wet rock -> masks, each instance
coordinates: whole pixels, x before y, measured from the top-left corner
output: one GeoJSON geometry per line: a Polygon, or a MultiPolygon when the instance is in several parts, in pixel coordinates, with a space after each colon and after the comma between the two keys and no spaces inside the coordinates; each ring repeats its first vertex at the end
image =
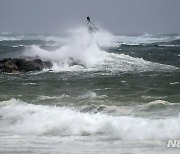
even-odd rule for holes
{"type": "Polygon", "coordinates": [[[0,62],[0,68],[2,72],[12,73],[13,72],[17,72],[18,70],[18,68],[16,64],[13,60],[12,58],[6,58],[1,61],[0,62]]]}
{"type": "Polygon", "coordinates": [[[49,68],[49,70],[52,66],[52,63],[49,61],[43,61],[40,59],[35,59],[29,60],[22,58],[13,58],[15,59],[9,58],[5,58],[0,61],[0,68],[1,72],[13,73],[20,72],[38,71],[40,71],[44,69],[45,68],[49,68]]]}
{"type": "Polygon", "coordinates": [[[45,61],[43,62],[44,68],[48,68],[48,69],[52,68],[53,64],[49,61],[45,61]]]}
{"type": "Polygon", "coordinates": [[[68,65],[71,66],[79,65],[80,66],[85,67],[83,64],[82,65],[80,61],[76,61],[71,57],[69,57],[68,65]]]}
{"type": "Polygon", "coordinates": [[[43,69],[43,64],[42,60],[38,59],[32,60],[33,61],[28,61],[24,59],[16,59],[16,65],[18,66],[18,70],[21,72],[35,71],[39,71],[43,69]]]}
{"type": "MultiPolygon", "coordinates": [[[[35,57],[28,57],[10,58],[5,58],[1,60],[0,61],[0,70],[1,72],[14,73],[23,72],[36,71],[40,71],[44,69],[51,69],[53,65],[51,61],[44,61],[38,57],[37,56],[35,57]]],[[[85,67],[80,61],[76,61],[71,57],[69,57],[68,61],[66,61],[69,66],[73,66],[78,65],[84,67],[85,67]]]]}

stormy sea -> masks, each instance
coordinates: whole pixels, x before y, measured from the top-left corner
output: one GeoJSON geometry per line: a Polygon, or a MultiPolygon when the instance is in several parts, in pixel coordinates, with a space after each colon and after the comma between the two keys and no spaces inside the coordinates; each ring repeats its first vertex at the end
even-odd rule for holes
{"type": "Polygon", "coordinates": [[[81,27],[60,35],[15,34],[5,33],[0,34],[0,59],[7,58],[30,57],[37,57],[43,60],[51,61],[53,65],[51,69],[44,69],[40,71],[13,73],[0,72],[0,154],[87,154],[137,154],[141,153],[154,154],[179,154],[179,148],[167,147],[168,141],[180,139],[180,35],[176,34],[170,34],[166,35],[158,34],[116,35],[104,30],[100,30],[94,33],[90,33],[86,28],[81,27]],[[69,64],[69,58],[80,64],[71,66],[69,64]]]}

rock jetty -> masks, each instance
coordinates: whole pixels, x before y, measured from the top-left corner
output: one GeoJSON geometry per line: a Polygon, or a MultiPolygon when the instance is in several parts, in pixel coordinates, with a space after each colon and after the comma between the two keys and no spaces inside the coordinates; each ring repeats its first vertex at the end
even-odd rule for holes
{"type": "Polygon", "coordinates": [[[0,61],[0,70],[1,72],[14,73],[23,72],[36,71],[40,71],[46,68],[50,69],[52,67],[52,63],[49,61],[44,61],[40,59],[34,59],[30,60],[23,58],[5,58],[1,60],[0,61]]]}

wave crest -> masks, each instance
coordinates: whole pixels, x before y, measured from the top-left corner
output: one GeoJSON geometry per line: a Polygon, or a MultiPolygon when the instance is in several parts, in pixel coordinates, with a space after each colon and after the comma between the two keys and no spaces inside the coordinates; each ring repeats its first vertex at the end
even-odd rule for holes
{"type": "Polygon", "coordinates": [[[96,113],[98,114],[90,113],[84,113],[67,108],[61,107],[54,107],[38,105],[28,104],[24,102],[12,99],[8,101],[1,102],[0,113],[1,117],[0,121],[1,127],[1,132],[7,132],[24,135],[47,135],[45,134],[54,135],[106,135],[112,137],[116,137],[125,140],[138,140],[161,139],[176,138],[180,137],[180,116],[175,117],[171,118],[161,119],[152,119],[135,117],[127,116],[113,116],[106,114],[96,113]]]}

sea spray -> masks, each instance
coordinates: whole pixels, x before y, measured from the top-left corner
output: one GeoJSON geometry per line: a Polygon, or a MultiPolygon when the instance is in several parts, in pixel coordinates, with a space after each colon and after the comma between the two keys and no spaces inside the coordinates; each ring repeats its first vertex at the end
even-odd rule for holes
{"type": "Polygon", "coordinates": [[[72,58],[77,62],[81,63],[86,66],[90,66],[97,63],[102,58],[106,57],[106,52],[100,49],[100,46],[110,46],[110,43],[112,39],[112,37],[110,33],[103,31],[99,31],[93,35],[88,32],[86,28],[79,28],[81,29],[74,30],[70,32],[69,37],[69,41],[63,45],[59,48],[53,51],[49,51],[41,48],[39,46],[33,45],[24,52],[24,56],[38,56],[43,59],[48,60],[50,60],[59,65],[64,63],[70,58],[72,58]]]}
{"type": "MultiPolygon", "coordinates": [[[[71,30],[68,34],[68,38],[64,44],[54,50],[50,51],[46,49],[40,48],[42,47],[36,45],[32,45],[31,48],[27,47],[22,56],[30,56],[35,57],[35,56],[39,57],[44,60],[50,60],[53,64],[52,70],[56,72],[65,71],[81,71],[79,70],[88,71],[103,71],[105,70],[113,72],[125,72],[138,71],[136,72],[153,71],[155,70],[160,71],[162,70],[167,71],[177,69],[176,67],[172,66],[166,65],[150,62],[141,58],[134,57],[124,54],[118,54],[105,51],[105,47],[110,49],[116,41],[117,44],[117,38],[108,32],[104,30],[97,31],[96,33],[90,34],[86,28],[82,28],[71,30]],[[71,60],[75,61],[80,66],[73,66],[69,65],[71,60]]],[[[147,39],[149,37],[145,35],[139,38],[143,39],[147,39]]]]}

